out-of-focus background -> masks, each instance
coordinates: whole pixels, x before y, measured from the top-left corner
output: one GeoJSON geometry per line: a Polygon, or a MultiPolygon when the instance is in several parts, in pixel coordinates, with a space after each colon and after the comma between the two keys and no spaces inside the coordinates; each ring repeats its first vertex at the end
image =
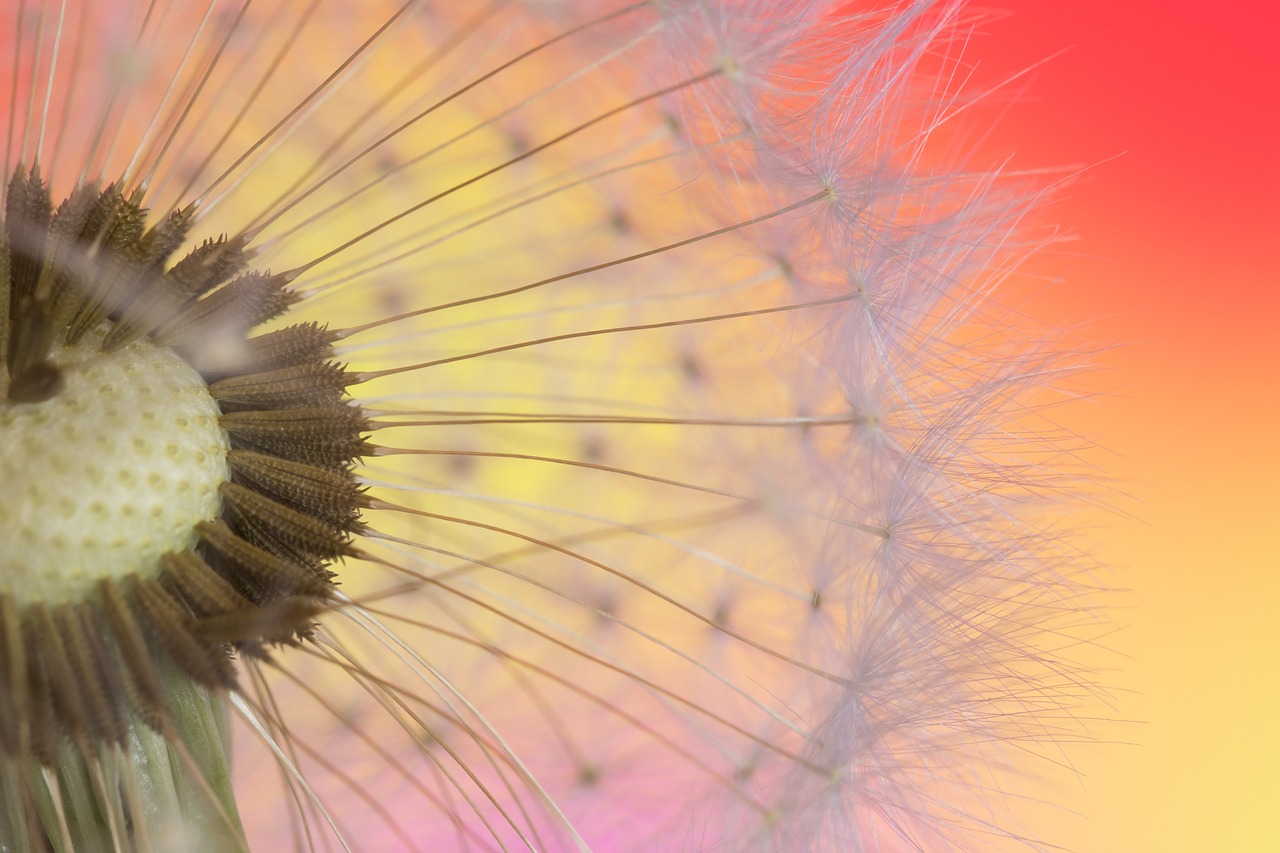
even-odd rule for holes
{"type": "Polygon", "coordinates": [[[1061,802],[1085,815],[1047,812],[1040,835],[1077,851],[1280,851],[1280,544],[1280,90],[1275,50],[1280,40],[1280,4],[1259,0],[1214,5],[1148,0],[1000,0],[1012,15],[985,25],[965,51],[987,83],[1064,50],[1007,90],[1013,97],[992,138],[992,151],[1013,149],[1015,166],[1088,165],[1043,218],[1065,223],[1079,239],[1058,246],[1036,264],[1066,280],[1037,301],[1038,313],[1067,326],[1098,318],[1077,331],[1086,339],[1123,345],[1100,355],[1086,384],[1105,393],[1063,416],[1101,446],[1087,458],[1111,479],[1113,512],[1095,512],[1083,543],[1114,568],[1111,584],[1128,590],[1114,616],[1118,630],[1103,641],[1119,655],[1080,650],[1078,658],[1118,669],[1099,673],[1099,681],[1118,685],[1111,708],[1095,709],[1119,722],[1095,725],[1098,737],[1118,743],[1071,751],[1084,791],[1062,791],[1061,802]]]}

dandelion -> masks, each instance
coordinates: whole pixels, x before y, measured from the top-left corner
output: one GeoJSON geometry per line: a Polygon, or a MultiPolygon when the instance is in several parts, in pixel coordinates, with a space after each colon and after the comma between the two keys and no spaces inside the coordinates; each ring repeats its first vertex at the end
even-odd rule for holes
{"type": "Polygon", "coordinates": [[[1021,224],[1040,192],[1032,178],[960,171],[943,134],[964,109],[962,45],[978,20],[953,3],[666,2],[114,3],[64,1],[8,8],[2,321],[0,649],[0,847],[11,850],[332,849],[959,849],[999,838],[1025,845],[1012,782],[1033,757],[1082,735],[1071,711],[1090,688],[1061,650],[1090,630],[1079,557],[1064,544],[1055,515],[1072,444],[1042,414],[1072,364],[1031,321],[999,307],[993,293],[1037,243],[1021,224]]]}

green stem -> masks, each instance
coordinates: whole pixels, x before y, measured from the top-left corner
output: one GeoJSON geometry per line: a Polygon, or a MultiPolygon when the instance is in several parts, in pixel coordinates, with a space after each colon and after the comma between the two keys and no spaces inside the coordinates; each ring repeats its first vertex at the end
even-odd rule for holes
{"type": "Polygon", "coordinates": [[[153,851],[183,850],[195,853],[242,853],[249,850],[234,799],[229,763],[229,734],[225,703],[170,666],[161,670],[178,739],[170,741],[135,718],[130,721],[126,745],[76,744],[66,739],[59,747],[55,766],[48,769],[32,758],[0,758],[0,850],[27,853],[50,849],[58,853],[111,853],[118,850],[153,851]]]}

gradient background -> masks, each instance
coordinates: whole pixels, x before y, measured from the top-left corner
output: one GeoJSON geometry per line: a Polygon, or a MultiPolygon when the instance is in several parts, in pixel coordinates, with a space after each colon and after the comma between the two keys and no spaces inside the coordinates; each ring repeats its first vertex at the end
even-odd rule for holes
{"type": "Polygon", "coordinates": [[[1101,354],[1087,384],[1102,392],[1097,401],[1071,407],[1069,425],[1098,443],[1088,460],[1109,477],[1108,508],[1090,516],[1086,544],[1115,571],[1109,583],[1122,589],[1106,651],[1081,650],[1078,655],[1100,667],[1099,680],[1115,687],[1110,705],[1094,708],[1099,744],[1071,750],[1081,784],[1061,790],[1033,833],[1078,851],[1280,851],[1280,432],[1280,72],[1273,56],[1280,47],[1280,4],[1272,0],[1234,0],[1214,7],[1185,0],[990,0],[1012,15],[982,25],[965,54],[977,64],[976,80],[990,83],[1053,56],[1007,92],[1014,100],[991,136],[990,153],[1016,151],[1013,167],[1088,167],[1042,218],[1063,223],[1077,237],[1040,261],[1065,282],[1037,300],[1038,313],[1069,327],[1087,321],[1080,334],[1099,345],[1120,344],[1101,354]]]}
{"type": "Polygon", "coordinates": [[[1280,851],[1280,558],[1276,544],[1280,530],[1280,202],[1280,4],[1265,0],[1216,4],[1119,0],[999,0],[1013,15],[985,25],[967,51],[980,80],[994,80],[1067,49],[1034,71],[993,134],[991,150],[1016,150],[1014,166],[1088,165],[1044,218],[1063,223],[1079,238],[1042,259],[1067,281],[1042,300],[1040,313],[1066,326],[1095,317],[1082,333],[1096,342],[1122,344],[1095,359],[1101,368],[1085,384],[1103,392],[1096,404],[1071,407],[1068,423],[1100,445],[1090,458],[1113,482],[1108,511],[1090,518],[1087,544],[1115,570],[1111,583],[1123,589],[1109,655],[1082,651],[1080,657],[1108,668],[1098,679],[1118,687],[1094,733],[1113,744],[1073,750],[1084,790],[1062,791],[1061,805],[1084,813],[1050,815],[1041,834],[1075,851],[1280,851]]]}

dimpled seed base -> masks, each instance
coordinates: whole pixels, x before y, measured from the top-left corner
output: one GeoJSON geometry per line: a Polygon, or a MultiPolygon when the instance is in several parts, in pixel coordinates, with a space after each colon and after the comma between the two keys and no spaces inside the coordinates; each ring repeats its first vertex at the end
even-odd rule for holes
{"type": "Polygon", "coordinates": [[[218,486],[228,478],[226,436],[219,424],[219,410],[201,377],[173,351],[140,341],[111,354],[99,352],[101,335],[89,335],[78,346],[55,349],[53,359],[63,371],[65,386],[52,400],[36,403],[0,403],[0,591],[9,593],[19,607],[38,601],[52,604],[80,601],[100,578],[120,578],[133,573],[152,578],[160,572],[160,555],[189,548],[197,541],[195,524],[218,516],[221,505],[218,486]]]}

